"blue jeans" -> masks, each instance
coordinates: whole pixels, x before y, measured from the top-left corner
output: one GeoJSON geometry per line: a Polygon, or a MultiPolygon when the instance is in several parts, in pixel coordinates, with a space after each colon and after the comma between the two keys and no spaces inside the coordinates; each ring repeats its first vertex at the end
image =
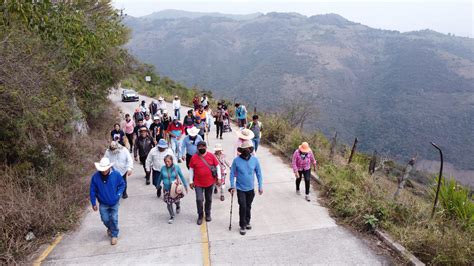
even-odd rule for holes
{"type": "Polygon", "coordinates": [[[101,219],[104,224],[111,232],[112,237],[118,237],[119,232],[118,223],[118,217],[119,203],[117,203],[117,204],[113,206],[109,206],[104,204],[99,204],[99,210],[101,218],[101,219]]]}
{"type": "Polygon", "coordinates": [[[178,140],[177,138],[171,137],[171,147],[176,157],[179,158],[180,155],[181,157],[181,147],[182,139],[178,140]]]}
{"type": "Polygon", "coordinates": [[[252,141],[254,145],[254,150],[256,153],[259,146],[260,142],[260,138],[256,138],[252,139],[252,141]]]}
{"type": "Polygon", "coordinates": [[[158,189],[161,189],[161,184],[160,186],[161,181],[160,177],[161,175],[160,171],[157,171],[152,169],[152,182],[154,186],[158,189]]]}
{"type": "Polygon", "coordinates": [[[175,109],[174,111],[174,115],[179,121],[180,119],[180,109],[175,109]]]}

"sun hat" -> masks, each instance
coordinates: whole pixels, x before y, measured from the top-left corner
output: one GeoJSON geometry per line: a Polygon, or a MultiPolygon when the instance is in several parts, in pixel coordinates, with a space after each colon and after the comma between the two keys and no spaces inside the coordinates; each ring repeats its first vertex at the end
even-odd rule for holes
{"type": "Polygon", "coordinates": [[[255,136],[253,132],[249,129],[244,129],[240,131],[235,132],[240,139],[249,140],[253,139],[255,136]]]}
{"type": "Polygon", "coordinates": [[[239,148],[244,149],[254,147],[252,141],[248,140],[243,141],[240,145],[239,148]]]}
{"type": "Polygon", "coordinates": [[[117,141],[111,141],[110,145],[109,146],[110,149],[117,149],[119,144],[118,143],[117,141]]]}
{"type": "Polygon", "coordinates": [[[102,172],[105,171],[106,171],[114,165],[112,164],[108,158],[105,157],[101,159],[100,162],[96,162],[94,163],[97,170],[102,172]]]}
{"type": "Polygon", "coordinates": [[[166,140],[162,139],[160,139],[157,146],[159,148],[164,148],[164,149],[168,148],[168,144],[166,140]]]}
{"type": "Polygon", "coordinates": [[[216,143],[214,149],[215,153],[217,151],[223,151],[222,145],[220,143],[216,143]]]}
{"type": "Polygon", "coordinates": [[[148,131],[148,128],[145,126],[143,126],[139,128],[139,131],[148,131]]]}
{"type": "Polygon", "coordinates": [[[163,113],[166,114],[168,113],[168,110],[164,109],[166,110],[163,110],[163,113]]]}
{"type": "Polygon", "coordinates": [[[192,128],[188,128],[187,131],[188,134],[193,137],[198,135],[200,130],[197,128],[193,126],[192,128]]]}
{"type": "Polygon", "coordinates": [[[163,97],[160,96],[158,99],[158,101],[163,101],[163,97]]]}
{"type": "Polygon", "coordinates": [[[302,152],[310,152],[311,150],[311,149],[308,143],[307,142],[303,142],[299,147],[299,150],[302,152]]]}
{"type": "Polygon", "coordinates": [[[156,114],[153,118],[153,120],[158,120],[161,118],[157,115],[156,114]]]}
{"type": "Polygon", "coordinates": [[[174,98],[178,98],[179,100],[179,96],[177,95],[176,94],[174,98]]]}
{"type": "Polygon", "coordinates": [[[201,141],[196,145],[199,146],[206,146],[207,148],[207,143],[205,141],[201,141]]]}

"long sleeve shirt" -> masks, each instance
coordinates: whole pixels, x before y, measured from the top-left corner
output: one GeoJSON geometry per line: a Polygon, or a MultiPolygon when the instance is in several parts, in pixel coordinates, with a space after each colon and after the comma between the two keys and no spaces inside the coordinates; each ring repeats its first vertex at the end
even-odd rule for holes
{"type": "Polygon", "coordinates": [[[111,170],[105,182],[103,179],[100,172],[97,172],[92,176],[90,186],[90,201],[92,206],[96,206],[96,200],[98,200],[100,204],[104,204],[109,206],[113,206],[118,203],[125,188],[125,183],[121,175],[117,171],[111,170]]]}
{"type": "Polygon", "coordinates": [[[179,175],[179,177],[181,182],[183,183],[184,187],[187,187],[187,183],[186,179],[185,179],[180,167],[177,165],[173,165],[173,167],[169,168],[166,166],[161,167],[159,182],[160,180],[160,185],[162,181],[163,182],[163,186],[165,190],[170,191],[172,182],[174,182],[179,175]]]}
{"type": "Polygon", "coordinates": [[[258,186],[259,190],[263,190],[263,179],[260,164],[257,158],[252,155],[248,161],[240,157],[234,159],[231,167],[230,176],[230,187],[242,191],[249,191],[254,189],[254,176],[256,176],[258,182],[258,186]]]}
{"type": "Polygon", "coordinates": [[[162,152],[160,152],[158,147],[154,147],[150,152],[147,157],[145,165],[145,169],[149,172],[152,169],[156,171],[160,171],[165,164],[164,159],[167,155],[171,155],[173,158],[173,163],[177,165],[177,161],[172,150],[169,148],[162,152]]]}
{"type": "Polygon", "coordinates": [[[316,161],[312,152],[308,152],[306,155],[302,155],[298,148],[294,153],[293,155],[292,162],[292,167],[294,172],[303,171],[311,169],[311,164],[312,164],[316,165],[316,161]]]}
{"type": "Polygon", "coordinates": [[[178,138],[181,136],[185,134],[185,130],[183,125],[179,122],[177,124],[175,123],[170,123],[167,129],[167,132],[173,135],[170,136],[178,138]]]}
{"type": "Polygon", "coordinates": [[[104,157],[108,158],[112,164],[113,162],[114,164],[114,169],[116,169],[122,176],[128,171],[133,169],[133,160],[131,155],[127,148],[123,147],[122,146],[119,150],[112,151],[109,149],[106,150],[104,157]]]}
{"type": "Polygon", "coordinates": [[[181,108],[181,104],[180,100],[173,100],[172,105],[174,110],[179,109],[181,108]]]}
{"type": "Polygon", "coordinates": [[[198,135],[196,137],[194,140],[191,139],[189,135],[185,137],[182,143],[181,152],[180,156],[183,156],[187,154],[192,155],[194,155],[197,151],[197,144],[201,141],[203,141],[202,137],[198,135]]]}

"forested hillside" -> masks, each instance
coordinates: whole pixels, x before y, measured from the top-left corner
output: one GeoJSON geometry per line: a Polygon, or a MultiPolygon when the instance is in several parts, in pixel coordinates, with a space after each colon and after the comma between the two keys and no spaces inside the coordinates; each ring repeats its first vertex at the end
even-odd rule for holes
{"type": "Polygon", "coordinates": [[[227,17],[209,16],[162,18],[159,13],[142,18],[127,17],[126,22],[132,29],[132,37],[127,46],[132,53],[145,62],[153,64],[164,74],[191,86],[196,85],[213,91],[215,95],[232,99],[236,98],[260,109],[284,112],[289,105],[311,105],[319,111],[307,120],[304,127],[311,129],[319,128],[331,136],[336,131],[349,143],[355,136],[359,137],[361,149],[368,151],[377,150],[403,160],[417,152],[421,158],[437,159],[438,154],[429,146],[429,141],[435,141],[445,148],[446,160],[461,168],[473,169],[474,95],[474,40],[440,34],[430,30],[404,33],[374,29],[360,24],[351,22],[335,14],[307,17],[297,14],[271,13],[246,20],[237,20],[227,17]]]}

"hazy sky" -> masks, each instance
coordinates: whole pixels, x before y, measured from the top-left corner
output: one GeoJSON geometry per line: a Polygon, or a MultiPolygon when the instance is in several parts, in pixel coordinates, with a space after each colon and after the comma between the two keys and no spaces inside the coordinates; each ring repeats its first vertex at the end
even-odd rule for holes
{"type": "Polygon", "coordinates": [[[120,9],[124,9],[126,14],[134,16],[141,16],[165,9],[176,9],[189,11],[210,12],[217,12],[235,14],[245,14],[257,12],[265,13],[274,11],[279,12],[295,12],[309,16],[317,14],[336,13],[352,21],[357,22],[376,28],[406,31],[425,29],[429,28],[444,33],[453,33],[460,36],[474,37],[473,17],[474,7],[472,1],[460,0],[435,0],[427,1],[423,0],[401,1],[365,0],[361,1],[351,0],[334,0],[330,1],[312,0],[262,0],[256,1],[240,0],[113,0],[114,6],[120,9]]]}

